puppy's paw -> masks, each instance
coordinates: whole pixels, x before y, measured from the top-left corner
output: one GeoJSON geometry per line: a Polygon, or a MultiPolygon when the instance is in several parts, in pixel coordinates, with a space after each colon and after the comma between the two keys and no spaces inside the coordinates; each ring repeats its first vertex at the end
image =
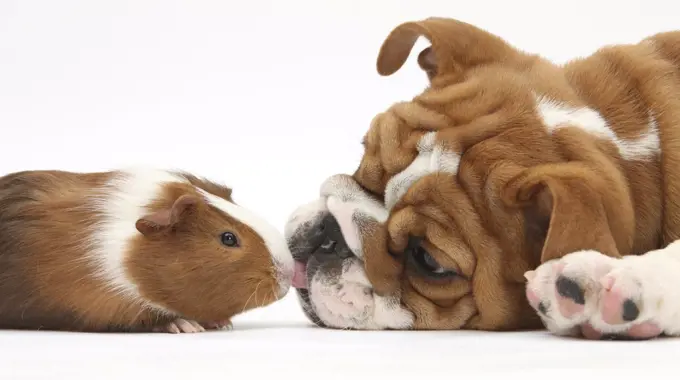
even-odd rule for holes
{"type": "Polygon", "coordinates": [[[631,256],[620,259],[611,258],[594,251],[583,251],[570,254],[558,260],[553,260],[526,274],[528,281],[526,292],[529,303],[539,314],[549,330],[558,335],[583,336],[590,339],[600,339],[608,337],[647,339],[659,336],[663,332],[670,334],[680,334],[680,303],[677,299],[674,284],[680,285],[680,264],[662,249],[642,256],[631,256]]]}
{"type": "Polygon", "coordinates": [[[179,333],[191,333],[204,332],[206,329],[197,322],[192,320],[187,320],[182,318],[178,318],[173,321],[161,326],[158,326],[153,329],[154,332],[162,332],[178,334],[179,333]]]}
{"type": "Polygon", "coordinates": [[[658,280],[645,266],[649,264],[649,260],[642,260],[638,257],[632,260],[619,260],[616,267],[606,275],[599,280],[602,287],[598,312],[592,316],[590,323],[596,333],[622,334],[631,338],[646,339],[658,336],[663,332],[658,320],[663,319],[664,296],[655,291],[655,284],[658,280]]]}
{"type": "Polygon", "coordinates": [[[588,250],[576,252],[557,260],[552,260],[543,264],[536,269],[525,274],[528,281],[526,292],[527,299],[532,307],[536,310],[548,329],[555,334],[574,336],[580,334],[580,326],[588,321],[597,310],[599,302],[599,294],[601,287],[599,280],[614,267],[616,260],[595,251],[588,250]]]}

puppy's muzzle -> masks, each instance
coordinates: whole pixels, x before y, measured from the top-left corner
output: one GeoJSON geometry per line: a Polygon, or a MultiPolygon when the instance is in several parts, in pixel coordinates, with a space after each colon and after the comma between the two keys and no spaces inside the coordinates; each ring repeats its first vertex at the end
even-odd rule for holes
{"type": "Polygon", "coordinates": [[[349,248],[342,234],[341,229],[335,218],[331,214],[327,214],[322,221],[321,226],[323,238],[323,242],[313,254],[319,261],[330,260],[335,260],[339,259],[343,260],[355,256],[349,248]]]}
{"type": "Polygon", "coordinates": [[[343,236],[340,226],[335,218],[329,212],[319,221],[317,225],[309,229],[307,236],[303,238],[308,242],[307,246],[309,250],[296,250],[293,254],[296,262],[293,286],[299,289],[306,289],[310,285],[308,280],[320,268],[340,268],[344,260],[354,257],[354,254],[347,244],[343,236]]]}

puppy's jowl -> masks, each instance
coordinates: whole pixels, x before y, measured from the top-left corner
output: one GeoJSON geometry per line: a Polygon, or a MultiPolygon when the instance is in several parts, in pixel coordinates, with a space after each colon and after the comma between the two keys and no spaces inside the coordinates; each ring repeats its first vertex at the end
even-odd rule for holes
{"type": "Polygon", "coordinates": [[[450,19],[432,18],[400,25],[389,34],[378,55],[377,68],[381,75],[391,75],[402,67],[418,37],[426,37],[432,45],[418,54],[418,64],[425,73],[430,86],[410,101],[397,103],[375,117],[364,139],[365,152],[354,174],[332,176],[321,186],[320,199],[296,209],[286,227],[286,238],[297,262],[294,282],[306,313],[316,324],[336,328],[371,329],[457,329],[512,330],[546,327],[553,332],[597,338],[620,335],[639,339],[680,332],[680,303],[675,295],[680,287],[680,258],[677,246],[672,244],[680,233],[680,145],[680,93],[680,32],[661,33],[634,44],[606,47],[585,58],[561,66],[515,48],[502,39],[472,25],[450,19]]]}

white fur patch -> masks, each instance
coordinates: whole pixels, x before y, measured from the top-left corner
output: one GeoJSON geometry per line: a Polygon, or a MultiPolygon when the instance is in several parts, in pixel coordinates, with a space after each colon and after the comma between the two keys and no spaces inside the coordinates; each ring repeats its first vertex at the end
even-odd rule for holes
{"type": "Polygon", "coordinates": [[[130,241],[140,234],[135,225],[138,219],[147,213],[146,207],[155,199],[157,199],[165,183],[182,181],[184,180],[166,171],[142,168],[134,168],[119,172],[107,185],[103,192],[102,196],[95,199],[95,206],[103,215],[103,219],[92,238],[95,247],[91,252],[90,258],[96,265],[95,275],[105,281],[112,290],[134,302],[140,302],[154,309],[169,312],[160,306],[152,304],[148,301],[142,299],[137,286],[126,273],[123,265],[130,241]]]}
{"type": "Polygon", "coordinates": [[[599,138],[611,141],[617,148],[622,157],[626,160],[639,161],[649,160],[660,152],[660,139],[657,125],[652,113],[649,114],[648,130],[635,140],[624,140],[618,137],[605,120],[597,111],[587,107],[574,108],[545,97],[537,97],[537,110],[550,134],[561,128],[568,127],[577,127],[599,138]]]}
{"type": "Polygon", "coordinates": [[[358,257],[363,258],[363,254],[361,240],[361,232],[354,221],[354,215],[359,205],[354,202],[349,203],[344,203],[335,197],[332,196],[328,198],[327,204],[329,210],[338,223],[343,237],[350,250],[358,257]]]}
{"type": "Polygon", "coordinates": [[[364,214],[372,218],[381,223],[387,220],[389,213],[382,204],[365,192],[354,180],[351,176],[345,175],[336,175],[330,177],[321,185],[321,197],[335,197],[343,203],[351,203],[360,205],[359,210],[364,214]]]}
{"type": "Polygon", "coordinates": [[[310,202],[299,207],[290,215],[284,229],[284,236],[286,240],[291,239],[300,226],[313,221],[323,215],[325,211],[327,211],[325,198],[318,198],[316,201],[310,202]]]}
{"type": "Polygon", "coordinates": [[[283,236],[274,226],[251,211],[243,207],[230,202],[200,189],[198,189],[201,194],[203,194],[210,204],[250,227],[263,239],[266,246],[272,257],[273,263],[278,273],[278,278],[280,289],[280,295],[286,294],[291,285],[294,268],[294,261],[291,253],[283,236]]]}
{"type": "Polygon", "coordinates": [[[363,252],[361,244],[361,232],[357,223],[357,218],[363,217],[372,219],[379,223],[383,223],[387,220],[389,213],[380,203],[365,192],[350,176],[342,175],[337,175],[331,177],[324,182],[321,187],[321,194],[327,198],[326,203],[326,207],[329,211],[334,216],[340,227],[344,238],[348,246],[357,257],[363,258],[363,252]]]}
{"type": "Polygon", "coordinates": [[[456,174],[460,163],[460,156],[455,153],[446,151],[439,145],[435,142],[436,136],[436,132],[429,132],[422,137],[417,146],[419,154],[409,166],[404,170],[391,178],[386,185],[385,194],[385,204],[387,209],[391,209],[416,181],[432,173],[441,172],[456,174]]]}

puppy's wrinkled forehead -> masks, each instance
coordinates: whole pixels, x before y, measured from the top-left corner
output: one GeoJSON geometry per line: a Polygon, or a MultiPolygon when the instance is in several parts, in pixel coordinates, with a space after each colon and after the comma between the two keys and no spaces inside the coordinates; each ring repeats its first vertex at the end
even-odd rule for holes
{"type": "Polygon", "coordinates": [[[361,164],[354,176],[356,181],[368,190],[380,197],[386,196],[385,191],[388,182],[391,177],[405,169],[416,158],[419,149],[428,149],[422,142],[423,137],[427,131],[425,128],[432,130],[437,125],[443,124],[445,118],[429,110],[414,103],[404,102],[393,105],[385,112],[379,114],[372,120],[369,130],[365,136],[363,142],[365,149],[361,164]]]}
{"type": "MultiPolygon", "coordinates": [[[[391,179],[414,164],[422,170],[452,172],[451,164],[457,167],[457,161],[450,159],[438,162],[444,152],[455,152],[459,155],[475,144],[496,135],[505,129],[504,125],[525,123],[528,109],[533,109],[538,99],[537,91],[543,96],[552,96],[550,88],[543,90],[540,85],[533,83],[531,77],[521,74],[531,66],[534,71],[537,58],[520,52],[498,37],[469,24],[451,19],[430,18],[422,21],[404,23],[393,30],[383,44],[377,62],[378,72],[383,75],[392,75],[404,64],[418,38],[425,37],[433,44],[418,55],[418,64],[427,75],[429,86],[410,101],[397,103],[374,118],[363,140],[365,151],[360,165],[354,174],[355,181],[379,197],[395,198],[395,186],[388,186],[391,179]],[[444,167],[435,168],[438,163],[444,167]]],[[[547,72],[540,75],[553,75],[547,72]]]]}

